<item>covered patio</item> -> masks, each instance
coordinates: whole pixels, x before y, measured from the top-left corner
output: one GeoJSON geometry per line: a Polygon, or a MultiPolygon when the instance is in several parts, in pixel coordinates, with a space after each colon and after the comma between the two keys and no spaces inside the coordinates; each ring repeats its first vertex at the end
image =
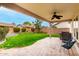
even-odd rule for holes
{"type": "MultiPolygon", "coordinates": [[[[35,4],[31,3],[0,3],[0,6],[8,8],[16,11],[19,12],[26,14],[39,19],[49,22],[50,26],[49,29],[50,27],[49,34],[49,38],[46,38],[37,42],[31,46],[26,47],[22,48],[16,48],[5,50],[1,50],[0,55],[51,55],[49,56],[54,55],[68,55],[72,56],[71,55],[75,56],[76,54],[76,56],[79,55],[79,46],[78,48],[79,42],[79,4],[73,4],[75,3],[69,4],[64,4],[66,3],[62,4],[59,4],[55,3],[57,4],[49,3],[51,4],[47,3],[43,4],[45,3],[33,3],[35,4]],[[52,38],[51,35],[51,25],[57,25],[63,22],[68,22],[70,25],[70,33],[72,33],[73,38],[77,41],[75,45],[69,50],[67,50],[62,47],[61,46],[62,43],[61,42],[59,38],[52,38]],[[64,16],[60,19],[58,19],[54,18],[56,19],[51,19],[54,12],[56,12],[59,14],[57,15],[61,15],[64,16]],[[77,34],[76,32],[78,32],[78,36],[77,34]],[[16,53],[11,52],[13,51],[16,53]],[[20,51],[20,53],[17,52],[20,51]]],[[[66,25],[61,25],[64,26],[66,25]]]]}

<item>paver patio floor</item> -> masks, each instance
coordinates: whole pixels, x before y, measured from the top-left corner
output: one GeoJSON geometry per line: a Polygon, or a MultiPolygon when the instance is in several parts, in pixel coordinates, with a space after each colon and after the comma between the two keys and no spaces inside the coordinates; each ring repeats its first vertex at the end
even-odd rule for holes
{"type": "Polygon", "coordinates": [[[60,38],[50,38],[52,39],[48,38],[44,38],[44,39],[38,41],[32,45],[30,46],[19,48],[13,48],[4,50],[2,49],[0,50],[0,54],[1,56],[5,55],[9,56],[7,55],[12,56],[60,56],[64,55],[65,56],[69,55],[67,50],[66,50],[62,47],[61,46],[62,43],[61,42],[59,39],[60,38]]]}

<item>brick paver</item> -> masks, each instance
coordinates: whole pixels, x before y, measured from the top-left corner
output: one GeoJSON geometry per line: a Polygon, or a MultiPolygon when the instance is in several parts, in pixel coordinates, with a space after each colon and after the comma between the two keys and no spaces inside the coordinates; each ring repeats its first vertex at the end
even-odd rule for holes
{"type": "Polygon", "coordinates": [[[61,42],[59,39],[60,38],[50,38],[52,39],[48,38],[44,38],[44,39],[38,41],[32,45],[30,46],[20,48],[16,48],[6,49],[7,50],[1,49],[0,52],[1,57],[3,55],[16,56],[67,56],[68,55],[68,51],[66,50],[62,47],[61,46],[62,43],[61,42]]]}

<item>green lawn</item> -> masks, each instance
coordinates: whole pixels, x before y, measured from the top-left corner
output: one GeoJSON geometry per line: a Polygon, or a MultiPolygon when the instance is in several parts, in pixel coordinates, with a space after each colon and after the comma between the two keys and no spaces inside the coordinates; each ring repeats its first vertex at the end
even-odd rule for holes
{"type": "MultiPolygon", "coordinates": [[[[48,37],[48,35],[43,33],[22,33],[18,34],[18,35],[6,38],[6,42],[4,42],[4,43],[0,45],[0,48],[11,48],[20,47],[27,46],[31,45],[37,41],[46,37],[48,37]]],[[[53,34],[52,37],[59,37],[59,35],[57,34],[53,34]]]]}

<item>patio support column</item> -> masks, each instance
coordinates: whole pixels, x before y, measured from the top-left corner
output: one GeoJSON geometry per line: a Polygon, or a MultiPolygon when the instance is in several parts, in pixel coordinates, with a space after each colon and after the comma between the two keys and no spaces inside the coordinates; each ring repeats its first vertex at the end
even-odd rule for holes
{"type": "Polygon", "coordinates": [[[50,27],[49,25],[49,36],[51,39],[51,29],[52,23],[49,23],[50,27]]]}
{"type": "Polygon", "coordinates": [[[79,16],[78,19],[78,30],[77,28],[78,32],[78,42],[79,40],[79,16]]]}
{"type": "Polygon", "coordinates": [[[78,21],[73,24],[75,25],[74,28],[75,26],[74,33],[74,38],[79,44],[79,20],[77,16],[75,20],[76,22],[76,20],[78,21]]]}
{"type": "Polygon", "coordinates": [[[73,39],[77,41],[79,44],[79,19],[78,18],[74,18],[76,19],[73,19],[71,23],[72,29],[72,35],[73,39]],[[76,25],[78,25],[78,29],[76,29],[76,25]],[[73,21],[75,21],[78,20],[78,22],[77,23],[73,21]],[[78,39],[77,36],[77,31],[78,33],[78,39]]]}
{"type": "Polygon", "coordinates": [[[74,19],[74,36],[76,40],[77,38],[77,33],[76,30],[77,32],[76,27],[76,19],[74,19]]]}
{"type": "Polygon", "coordinates": [[[76,40],[77,42],[78,40],[77,35],[78,29],[77,28],[77,24],[78,24],[76,20],[78,20],[78,18],[76,18],[74,24],[74,28],[75,26],[74,31],[74,36],[76,40]]]}
{"type": "Polygon", "coordinates": [[[76,19],[75,17],[72,21],[72,33],[73,39],[77,41],[77,38],[76,33],[77,35],[76,30],[76,21],[75,23],[76,19]]]}
{"type": "Polygon", "coordinates": [[[74,24],[72,23],[74,23],[72,18],[71,25],[71,31],[73,39],[74,37],[74,24]]]}
{"type": "Polygon", "coordinates": [[[71,31],[71,32],[73,39],[75,39],[74,32],[74,19],[72,19],[71,24],[71,29],[70,27],[71,31]]]}

